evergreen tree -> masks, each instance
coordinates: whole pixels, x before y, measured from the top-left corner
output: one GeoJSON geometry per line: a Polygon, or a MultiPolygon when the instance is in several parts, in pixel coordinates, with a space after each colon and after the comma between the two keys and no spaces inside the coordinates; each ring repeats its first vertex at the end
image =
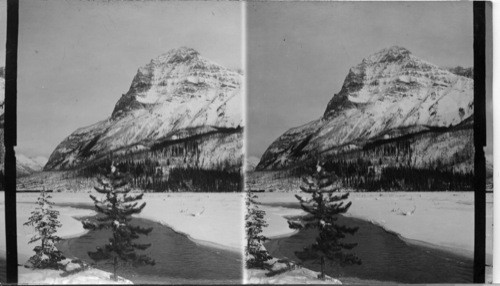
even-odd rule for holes
{"type": "Polygon", "coordinates": [[[95,252],[88,252],[88,254],[95,262],[106,261],[111,261],[113,268],[113,273],[111,278],[116,281],[118,277],[116,274],[117,268],[121,265],[153,265],[156,263],[151,258],[143,254],[137,254],[135,250],[146,250],[151,244],[141,244],[133,242],[141,235],[148,235],[153,229],[130,225],[131,215],[140,213],[147,203],[143,203],[138,207],[138,201],[142,199],[144,193],[136,194],[128,194],[131,190],[129,186],[130,177],[126,174],[119,172],[115,166],[111,163],[111,171],[105,176],[100,176],[98,179],[99,186],[94,187],[96,191],[105,195],[105,198],[99,199],[92,195],[89,195],[94,202],[96,210],[103,215],[98,217],[96,222],[83,221],[83,224],[85,229],[110,229],[112,232],[112,236],[107,244],[102,248],[98,246],[95,252]]]}
{"type": "Polygon", "coordinates": [[[349,193],[335,195],[334,192],[338,192],[339,188],[335,176],[328,174],[319,162],[316,171],[313,175],[302,178],[304,183],[300,188],[304,191],[312,196],[308,198],[296,195],[301,204],[302,209],[308,213],[300,222],[289,221],[290,228],[315,228],[319,230],[319,234],[315,242],[310,246],[305,248],[301,251],[295,253],[298,258],[302,260],[310,260],[319,261],[321,266],[321,273],[318,278],[325,279],[325,259],[341,264],[339,265],[352,264],[361,264],[361,260],[354,254],[344,252],[344,250],[352,250],[358,243],[347,243],[342,241],[348,234],[353,235],[359,228],[353,228],[338,224],[338,214],[346,213],[352,203],[350,202],[344,205],[343,201],[348,198],[349,193]]]}
{"type": "Polygon", "coordinates": [[[51,197],[43,188],[36,202],[37,206],[25,224],[23,225],[34,226],[37,233],[30,239],[29,243],[40,241],[42,245],[38,245],[33,249],[36,254],[28,259],[28,263],[32,268],[45,269],[59,269],[59,262],[65,258],[60,251],[54,245],[62,239],[56,235],[57,229],[62,226],[59,220],[58,221],[59,212],[52,209],[53,202],[50,201],[51,197]]]}
{"type": "Polygon", "coordinates": [[[268,260],[272,258],[262,244],[268,239],[262,233],[262,228],[268,226],[264,218],[265,216],[265,211],[259,209],[256,203],[257,195],[249,190],[246,197],[246,206],[247,212],[245,217],[246,227],[247,244],[245,250],[247,259],[246,263],[248,268],[264,268],[264,263],[268,260]]]}

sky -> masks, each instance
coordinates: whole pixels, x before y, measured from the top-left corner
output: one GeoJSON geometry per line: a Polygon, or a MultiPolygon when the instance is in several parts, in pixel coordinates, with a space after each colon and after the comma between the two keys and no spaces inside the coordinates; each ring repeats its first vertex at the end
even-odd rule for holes
{"type": "Polygon", "coordinates": [[[248,115],[247,119],[248,141],[247,145],[249,155],[259,157],[275,139],[290,128],[302,125],[318,118],[322,115],[329,101],[340,89],[350,67],[357,65],[365,57],[387,47],[398,45],[407,48],[416,56],[440,66],[465,66],[469,67],[473,65],[473,23],[472,2],[296,2],[284,3],[254,2],[247,5],[247,37],[248,115]]]}
{"type": "Polygon", "coordinates": [[[60,142],[78,128],[90,125],[109,117],[116,103],[122,94],[126,93],[138,68],[168,50],[184,46],[194,48],[203,56],[224,66],[237,69],[242,67],[241,2],[179,1],[75,1],[53,0],[39,1],[21,0],[19,11],[18,78],[18,146],[15,150],[28,156],[49,156],[60,142]]]}

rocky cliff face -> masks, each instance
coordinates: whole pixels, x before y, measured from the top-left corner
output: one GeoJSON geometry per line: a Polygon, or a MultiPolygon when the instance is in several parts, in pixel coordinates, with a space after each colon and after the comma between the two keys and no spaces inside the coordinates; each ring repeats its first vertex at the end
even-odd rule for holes
{"type": "Polygon", "coordinates": [[[113,154],[114,159],[135,157],[148,158],[154,151],[156,156],[168,156],[179,157],[179,161],[185,166],[197,167],[207,169],[232,168],[239,169],[242,161],[242,119],[241,108],[242,100],[240,87],[243,75],[203,58],[196,50],[188,48],[178,48],[161,55],[145,65],[139,68],[127,93],[119,99],[110,117],[93,125],[76,130],[56,147],[45,166],[44,170],[62,170],[79,168],[96,163],[113,154]]]}
{"type": "Polygon", "coordinates": [[[445,161],[448,167],[456,171],[471,171],[473,167],[472,120],[474,110],[473,93],[473,80],[427,62],[413,55],[407,49],[394,46],[369,56],[350,69],[339,93],[335,94],[328,104],[324,113],[319,119],[299,127],[290,129],[271,144],[262,157],[257,167],[258,170],[286,169],[317,158],[343,155],[346,159],[367,156],[370,149],[395,150],[389,163],[382,163],[383,167],[394,164],[416,167],[443,165],[445,161]]]}

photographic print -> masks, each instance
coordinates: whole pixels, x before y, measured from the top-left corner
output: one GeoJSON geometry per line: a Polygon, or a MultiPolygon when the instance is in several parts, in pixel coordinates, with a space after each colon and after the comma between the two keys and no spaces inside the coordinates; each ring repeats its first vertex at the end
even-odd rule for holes
{"type": "Polygon", "coordinates": [[[0,53],[6,56],[0,60],[0,235],[0,283],[39,284],[395,284],[456,284],[493,282],[493,192],[492,5],[487,2],[415,1],[240,1],[0,0],[0,53]]]}
{"type": "Polygon", "coordinates": [[[162,284],[201,284],[242,283],[243,204],[243,124],[241,6],[240,2],[122,1],[76,1],[20,1],[19,16],[18,101],[17,190],[19,283],[56,284],[74,283],[97,284],[157,283],[162,284]]]}
{"type": "MultiPolygon", "coordinates": [[[[246,265],[248,283],[378,284],[395,283],[472,283],[473,277],[474,231],[474,129],[473,4],[444,2],[254,2],[247,6],[248,102],[248,168],[246,182],[248,197],[246,265]]],[[[492,147],[490,138],[487,154],[491,158],[492,147]]],[[[491,245],[487,252],[491,264],[491,245]]],[[[490,213],[493,204],[486,204],[490,213]]]]}

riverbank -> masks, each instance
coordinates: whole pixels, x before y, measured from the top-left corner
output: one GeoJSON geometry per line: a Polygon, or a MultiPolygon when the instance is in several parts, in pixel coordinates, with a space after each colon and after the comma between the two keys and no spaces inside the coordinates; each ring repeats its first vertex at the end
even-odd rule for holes
{"type": "MultiPolygon", "coordinates": [[[[29,269],[20,265],[19,270],[18,282],[25,284],[132,284],[131,281],[124,279],[117,281],[110,280],[110,273],[97,269],[89,269],[67,277],[62,277],[59,275],[63,271],[49,270],[37,270],[29,269]]],[[[22,197],[28,201],[17,203],[18,263],[22,265],[35,253],[33,251],[34,245],[29,243],[30,239],[35,233],[33,227],[23,225],[27,220],[36,206],[34,203],[38,195],[29,203],[29,199],[22,197]]],[[[86,216],[95,215],[95,212],[90,210],[68,207],[60,207],[54,206],[54,209],[59,211],[59,220],[62,225],[58,230],[57,235],[64,239],[68,239],[80,236],[85,234],[87,230],[83,229],[82,224],[75,218],[86,216]]],[[[2,200],[0,207],[0,220],[2,223],[1,227],[3,228],[5,207],[2,200]]],[[[0,249],[5,250],[5,236],[0,236],[0,249]]],[[[0,255],[3,259],[6,256],[3,250],[0,255]]]]}
{"type": "MultiPolygon", "coordinates": [[[[143,201],[147,205],[137,217],[147,219],[158,222],[167,226],[179,233],[186,235],[196,243],[241,253],[244,244],[243,215],[243,207],[244,193],[144,193],[143,201]]],[[[52,193],[53,201],[56,205],[75,206],[93,209],[93,204],[88,194],[100,196],[97,192],[89,190],[88,192],[70,193],[52,193]]],[[[23,193],[18,195],[18,203],[33,203],[39,194],[23,193]]]]}
{"type": "Polygon", "coordinates": [[[19,267],[18,270],[19,275],[18,278],[19,283],[26,284],[40,285],[41,284],[53,284],[57,285],[66,284],[84,284],[88,285],[107,284],[105,285],[113,284],[117,284],[121,285],[126,284],[134,284],[129,280],[121,278],[117,281],[109,279],[110,273],[95,268],[89,269],[67,277],[62,277],[59,275],[62,271],[50,270],[35,270],[19,267]]]}
{"type": "MultiPolygon", "coordinates": [[[[155,261],[155,265],[140,265],[133,267],[129,265],[120,265],[117,274],[135,283],[165,283],[170,284],[181,279],[187,284],[203,284],[210,283],[214,280],[224,284],[240,282],[242,278],[242,262],[240,254],[225,250],[198,245],[184,235],[176,232],[163,224],[146,219],[133,217],[130,221],[130,225],[153,229],[148,235],[140,236],[135,242],[141,244],[151,244],[145,251],[138,251],[138,255],[143,253],[155,261]]],[[[63,241],[57,246],[64,254],[70,257],[77,257],[88,262],[93,262],[92,258],[88,255],[88,251],[92,251],[108,243],[111,235],[111,230],[91,230],[83,236],[63,241]]],[[[113,271],[112,265],[100,263],[96,267],[104,271],[113,271]]],[[[95,218],[85,218],[93,221],[95,218]]]]}
{"type": "Polygon", "coordinates": [[[244,242],[244,226],[242,223],[244,220],[244,193],[148,193],[144,195],[144,200],[147,204],[146,208],[137,217],[159,222],[189,237],[193,242],[207,246],[225,249],[235,252],[242,253],[244,242]]]}
{"type": "MultiPolygon", "coordinates": [[[[472,192],[441,192],[437,193],[419,192],[399,192],[385,193],[351,193],[349,199],[353,204],[346,215],[369,221],[389,231],[397,234],[411,242],[419,242],[444,247],[458,254],[469,257],[473,257],[474,243],[474,204],[472,192]]],[[[299,207],[298,200],[293,196],[298,193],[260,193],[258,201],[263,204],[261,208],[272,215],[268,228],[264,230],[264,235],[271,237],[294,234],[294,230],[289,229],[285,217],[289,216],[305,214],[299,207]]],[[[487,238],[491,238],[492,228],[491,216],[493,204],[490,197],[487,204],[487,238]]],[[[489,239],[487,255],[492,257],[491,239],[489,239]]]]}
{"type": "Polygon", "coordinates": [[[306,268],[301,268],[297,269],[291,270],[281,274],[270,277],[266,276],[267,271],[263,270],[253,269],[246,270],[247,272],[247,278],[245,282],[247,284],[316,284],[327,284],[332,285],[342,284],[340,281],[331,277],[327,276],[325,280],[320,280],[316,277],[318,277],[319,273],[306,268]]]}
{"type": "MultiPolygon", "coordinates": [[[[34,203],[17,203],[17,230],[18,258],[19,264],[24,264],[34,253],[33,251],[34,245],[28,243],[35,233],[33,226],[25,226],[24,224],[28,219],[36,206],[34,203]]],[[[95,211],[69,207],[53,207],[60,212],[59,219],[62,225],[58,230],[57,235],[64,239],[68,239],[74,237],[83,235],[87,232],[76,218],[79,217],[95,215],[95,211]]],[[[0,221],[4,222],[4,205],[2,201],[0,205],[0,221]]],[[[0,249],[5,250],[5,236],[0,236],[0,249]]],[[[1,251],[0,255],[5,258],[5,251],[1,251]]]]}
{"type": "MultiPolygon", "coordinates": [[[[143,200],[148,205],[138,217],[151,220],[162,224],[171,228],[175,231],[185,235],[195,243],[240,253],[243,248],[243,201],[244,195],[239,193],[146,193],[143,200]]],[[[95,215],[89,193],[99,196],[95,191],[88,190],[88,192],[72,193],[51,193],[52,201],[56,204],[54,208],[60,211],[60,219],[63,225],[58,231],[58,235],[64,238],[69,238],[82,235],[87,232],[75,218],[95,215]]],[[[33,233],[33,229],[23,225],[35,207],[34,203],[38,197],[39,193],[19,193],[17,197],[18,205],[17,211],[18,217],[18,238],[19,260],[20,264],[24,263],[32,254],[32,246],[28,242],[33,233]]],[[[3,196],[0,196],[0,227],[4,229],[4,209],[3,196]]],[[[5,256],[5,236],[0,236],[0,255],[5,256]]],[[[28,278],[23,276],[23,280],[28,278]]],[[[44,283],[42,279],[39,283],[44,283]]]]}
{"type": "MultiPolygon", "coordinates": [[[[368,221],[351,217],[339,216],[337,222],[341,225],[347,225],[351,227],[357,227],[358,231],[353,235],[347,235],[343,241],[347,243],[354,243],[358,245],[351,251],[362,261],[362,265],[346,265],[342,267],[327,264],[325,270],[327,274],[340,280],[344,283],[348,283],[346,279],[356,278],[365,280],[390,281],[401,283],[471,283],[473,275],[473,260],[459,256],[447,251],[407,243],[398,236],[368,221]]],[[[263,244],[272,256],[298,262],[295,253],[313,244],[317,238],[319,232],[315,229],[303,229],[294,235],[278,239],[273,239],[263,244]]],[[[312,261],[301,261],[302,266],[315,271],[320,271],[320,266],[312,261]]],[[[345,253],[352,253],[348,249],[345,253]]]]}
{"type": "MultiPolygon", "coordinates": [[[[473,257],[474,241],[474,194],[470,192],[441,192],[437,193],[419,192],[401,192],[385,193],[351,193],[349,200],[353,202],[352,206],[346,216],[362,219],[381,227],[387,231],[393,233],[406,242],[415,245],[442,250],[470,259],[473,257]]],[[[273,239],[294,235],[296,231],[288,228],[286,217],[306,214],[300,208],[297,200],[294,196],[298,192],[260,193],[258,201],[262,203],[260,208],[270,214],[269,227],[265,229],[263,234],[273,239]]],[[[492,213],[493,203],[492,194],[487,194],[486,242],[487,250],[486,261],[487,267],[486,281],[491,283],[492,277],[492,213]]]]}

